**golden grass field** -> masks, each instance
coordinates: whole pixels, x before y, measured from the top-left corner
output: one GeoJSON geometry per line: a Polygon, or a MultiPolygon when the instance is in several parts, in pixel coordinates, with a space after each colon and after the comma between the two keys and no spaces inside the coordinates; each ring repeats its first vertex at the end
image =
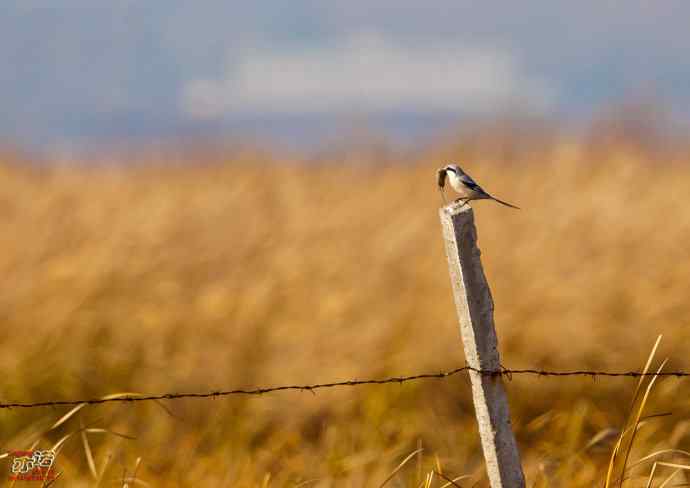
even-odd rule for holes
{"type": "MultiPolygon", "coordinates": [[[[439,371],[464,365],[438,218],[440,199],[435,187],[435,169],[447,160],[458,160],[489,191],[524,208],[518,212],[486,201],[474,204],[483,264],[492,289],[503,365],[512,368],[632,370],[642,368],[658,334],[664,334],[653,365],[668,357],[667,370],[690,368],[690,147],[645,149],[620,140],[598,143],[549,137],[521,140],[498,134],[441,143],[415,153],[400,154],[375,144],[309,159],[250,149],[162,151],[42,166],[6,152],[0,160],[0,289],[2,402],[92,398],[123,392],[164,393],[312,383],[439,371]]],[[[385,484],[392,487],[445,486],[437,471],[464,487],[487,485],[466,375],[447,379],[244,397],[105,405],[83,408],[53,430],[49,429],[69,408],[0,409],[0,453],[34,446],[48,448],[66,436],[55,465],[61,476],[52,486],[379,487],[410,452],[424,448],[385,484]]],[[[624,425],[636,383],[635,379],[543,378],[514,376],[506,388],[529,487],[603,487],[616,430],[624,425]]],[[[644,414],[673,413],[648,419],[639,428],[628,464],[664,449],[690,450],[690,381],[659,378],[648,400],[644,414]]],[[[627,471],[625,487],[645,486],[654,460],[690,465],[689,454],[663,452],[627,471]]],[[[660,486],[675,468],[657,465],[653,486],[660,486]]],[[[666,486],[677,486],[690,479],[681,469],[666,486]]],[[[0,460],[3,484],[9,473],[9,457],[0,460]]]]}

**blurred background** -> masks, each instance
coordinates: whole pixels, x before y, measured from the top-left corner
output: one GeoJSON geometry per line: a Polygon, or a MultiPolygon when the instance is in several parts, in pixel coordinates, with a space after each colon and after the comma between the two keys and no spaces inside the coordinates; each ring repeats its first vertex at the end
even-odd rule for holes
{"type": "Polygon", "coordinates": [[[181,137],[274,139],[287,144],[309,145],[333,143],[364,128],[405,143],[457,129],[461,122],[483,116],[526,114],[561,118],[576,127],[616,104],[647,97],[667,109],[673,119],[686,125],[690,104],[688,87],[690,36],[686,23],[690,10],[686,2],[676,1],[659,6],[640,1],[627,2],[624,8],[614,2],[583,1],[567,6],[539,0],[527,5],[441,1],[431,8],[414,1],[344,2],[323,5],[301,0],[286,2],[205,2],[203,6],[177,0],[140,2],[127,0],[98,4],[81,0],[43,1],[6,1],[0,21],[0,58],[6,67],[0,81],[1,135],[10,142],[37,148],[78,148],[104,142],[176,141],[181,137]]]}
{"type": "MultiPolygon", "coordinates": [[[[658,334],[664,335],[654,365],[669,357],[668,370],[688,368],[690,248],[690,125],[690,6],[684,2],[603,2],[503,4],[440,1],[429,7],[417,2],[237,2],[123,1],[107,3],[6,1],[0,19],[0,223],[0,321],[1,402],[78,399],[125,393],[197,392],[436,372],[464,365],[437,212],[442,203],[435,186],[435,170],[445,162],[457,161],[490,192],[524,208],[518,212],[485,201],[474,205],[483,263],[492,290],[503,365],[510,368],[635,370],[643,366],[658,334]]],[[[380,486],[409,453],[423,448],[386,486],[419,486],[435,470],[465,486],[487,486],[467,378],[458,376],[446,380],[253,397],[65,408],[0,410],[0,452],[59,444],[57,486],[380,486]]],[[[530,487],[603,485],[613,444],[630,410],[635,383],[632,379],[535,379],[515,376],[507,385],[514,425],[530,487]]],[[[645,486],[653,460],[686,463],[690,430],[687,380],[669,378],[657,381],[629,463],[651,456],[626,472],[625,486],[645,486]]],[[[673,470],[659,466],[659,484],[673,470]]],[[[427,486],[448,483],[437,475],[427,486]]],[[[10,456],[0,466],[9,475],[10,456]]],[[[672,481],[685,483],[681,470],[672,481]]]]}

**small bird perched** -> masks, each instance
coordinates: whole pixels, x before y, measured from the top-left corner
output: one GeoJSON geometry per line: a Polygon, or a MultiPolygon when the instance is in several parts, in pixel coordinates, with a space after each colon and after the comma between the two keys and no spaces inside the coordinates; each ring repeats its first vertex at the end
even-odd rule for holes
{"type": "Polygon", "coordinates": [[[494,197],[481,188],[477,183],[456,164],[450,164],[438,170],[437,175],[437,183],[443,199],[446,203],[444,190],[446,179],[449,179],[451,187],[461,196],[455,202],[462,201],[463,205],[469,201],[473,200],[490,199],[509,207],[519,209],[519,207],[498,199],[494,197]]]}

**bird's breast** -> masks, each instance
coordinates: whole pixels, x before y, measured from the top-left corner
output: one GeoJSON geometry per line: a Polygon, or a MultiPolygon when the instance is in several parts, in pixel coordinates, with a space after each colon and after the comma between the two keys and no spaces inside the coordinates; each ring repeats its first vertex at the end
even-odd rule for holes
{"type": "Polygon", "coordinates": [[[464,185],[459,177],[453,173],[449,173],[449,182],[454,191],[458,193],[462,197],[467,197],[471,193],[469,189],[464,185]]]}

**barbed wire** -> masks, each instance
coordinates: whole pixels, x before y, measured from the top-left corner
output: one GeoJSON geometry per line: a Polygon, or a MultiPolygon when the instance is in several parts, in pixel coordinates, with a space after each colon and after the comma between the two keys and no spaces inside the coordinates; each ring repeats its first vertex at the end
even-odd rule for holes
{"type": "Polygon", "coordinates": [[[472,372],[491,377],[504,377],[510,381],[514,375],[531,375],[541,377],[565,377],[574,376],[589,377],[593,379],[600,377],[627,377],[636,378],[657,376],[662,377],[675,377],[680,378],[690,376],[690,372],[681,371],[663,372],[642,372],[634,371],[620,372],[589,370],[556,371],[533,369],[515,369],[483,370],[468,366],[464,366],[452,370],[435,373],[426,373],[408,376],[399,376],[380,379],[348,380],[336,382],[305,385],[290,385],[249,389],[240,389],[194,393],[167,393],[151,395],[128,394],[120,396],[110,395],[105,397],[79,400],[67,400],[31,402],[0,403],[0,409],[50,407],[88,405],[114,403],[172,400],[187,398],[212,398],[236,395],[259,395],[288,390],[308,391],[313,393],[317,390],[345,386],[377,385],[397,383],[398,384],[425,379],[443,379],[464,372],[472,372]]]}

